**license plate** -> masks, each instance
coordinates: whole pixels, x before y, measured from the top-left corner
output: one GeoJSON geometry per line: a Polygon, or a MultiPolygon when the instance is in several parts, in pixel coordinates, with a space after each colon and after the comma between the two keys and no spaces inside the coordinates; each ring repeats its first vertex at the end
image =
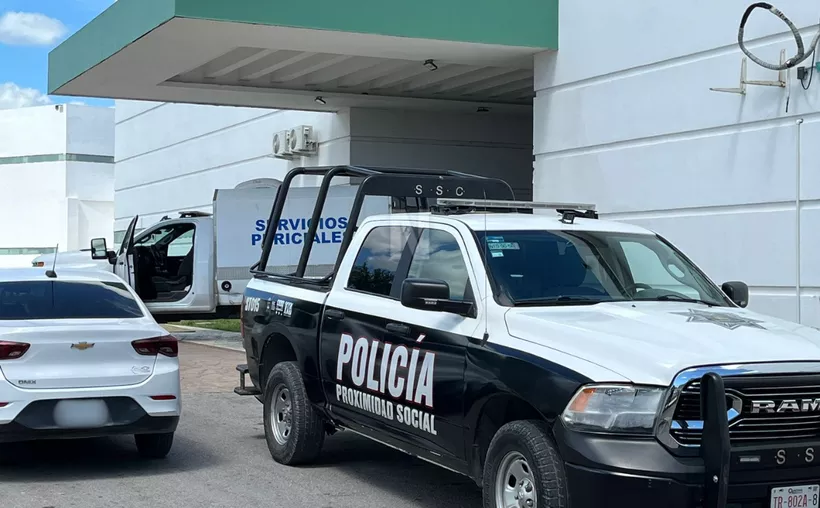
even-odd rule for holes
{"type": "Polygon", "coordinates": [[[820,485],[805,485],[803,486],[781,487],[772,489],[770,508],[816,508],[820,507],[820,485]]]}
{"type": "Polygon", "coordinates": [[[55,406],[53,415],[56,425],[61,428],[73,429],[80,428],[94,428],[103,426],[107,424],[109,420],[109,415],[108,408],[104,400],[61,400],[55,406]]]}

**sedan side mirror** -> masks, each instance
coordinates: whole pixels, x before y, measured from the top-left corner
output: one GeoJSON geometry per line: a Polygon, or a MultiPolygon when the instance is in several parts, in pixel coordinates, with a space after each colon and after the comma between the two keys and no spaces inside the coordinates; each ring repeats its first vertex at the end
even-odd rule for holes
{"type": "Polygon", "coordinates": [[[107,246],[105,238],[96,238],[91,240],[91,255],[92,259],[96,260],[103,259],[108,259],[109,257],[107,246]]]}
{"type": "Polygon", "coordinates": [[[473,314],[473,306],[471,302],[451,300],[449,286],[445,281],[432,279],[408,278],[403,281],[401,295],[401,304],[406,307],[423,310],[454,313],[459,315],[466,316],[473,314]]]}
{"type": "Polygon", "coordinates": [[[727,296],[736,304],[744,309],[748,305],[749,297],[749,291],[748,287],[744,282],[736,281],[722,283],[722,289],[727,296]]]}

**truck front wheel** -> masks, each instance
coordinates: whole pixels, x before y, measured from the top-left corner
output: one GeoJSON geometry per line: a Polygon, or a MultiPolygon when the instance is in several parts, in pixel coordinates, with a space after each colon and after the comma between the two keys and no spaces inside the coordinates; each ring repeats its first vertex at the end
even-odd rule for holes
{"type": "Polygon", "coordinates": [[[498,430],[491,442],[488,450],[483,473],[483,508],[505,508],[509,507],[528,508],[566,508],[569,504],[563,462],[549,434],[545,422],[528,420],[507,423],[498,430]]]}
{"type": "Polygon", "coordinates": [[[268,377],[263,396],[265,436],[271,455],[276,462],[288,465],[295,465],[313,462],[318,457],[324,442],[325,432],[321,418],[308,399],[300,370],[295,362],[284,362],[276,365],[268,377]]]}

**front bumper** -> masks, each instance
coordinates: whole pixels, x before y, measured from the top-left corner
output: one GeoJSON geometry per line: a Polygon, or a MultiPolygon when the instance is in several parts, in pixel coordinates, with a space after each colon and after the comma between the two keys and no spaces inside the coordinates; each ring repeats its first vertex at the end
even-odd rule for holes
{"type": "MultiPolygon", "coordinates": [[[[722,508],[769,508],[772,488],[820,484],[820,441],[794,442],[762,446],[730,447],[727,433],[714,432],[709,438],[704,430],[704,449],[700,456],[683,457],[674,455],[655,439],[621,439],[603,435],[585,434],[567,430],[561,423],[554,426],[555,437],[565,465],[571,508],[609,507],[722,508]],[[785,457],[781,464],[777,456],[785,457]]],[[[727,414],[723,408],[710,414],[727,414]]]]}
{"type": "MultiPolygon", "coordinates": [[[[564,460],[570,499],[572,508],[588,508],[597,507],[618,508],[623,507],[714,508],[704,504],[704,480],[705,468],[701,458],[681,458],[673,456],[659,443],[653,439],[643,440],[627,440],[575,433],[567,430],[560,424],[555,426],[556,439],[564,460]]],[[[820,442],[799,445],[818,450],[817,466],[734,470],[730,469],[728,494],[726,508],[769,508],[770,495],[772,487],[820,484],[820,442]]],[[[762,449],[773,456],[776,450],[762,449]]],[[[741,452],[734,452],[733,456],[738,457],[741,452]]],[[[742,453],[747,456],[751,450],[742,453]]]]}

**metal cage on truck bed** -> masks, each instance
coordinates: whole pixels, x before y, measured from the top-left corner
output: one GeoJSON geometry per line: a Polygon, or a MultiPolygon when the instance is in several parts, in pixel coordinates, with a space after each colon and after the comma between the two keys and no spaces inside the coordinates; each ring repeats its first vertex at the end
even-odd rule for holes
{"type": "Polygon", "coordinates": [[[251,268],[251,272],[256,275],[295,280],[317,284],[324,284],[330,281],[346,252],[358,223],[360,212],[366,196],[375,196],[417,200],[419,211],[431,210],[428,199],[445,198],[515,200],[514,192],[508,183],[503,180],[447,170],[346,166],[301,167],[290,170],[278,190],[264,236],[260,261],[251,268]],[[323,177],[310,222],[306,238],[315,238],[319,222],[333,179],[337,177],[360,179],[359,188],[351,208],[350,214],[333,271],[322,279],[314,280],[305,279],[305,273],[314,242],[304,242],[296,271],[290,274],[279,274],[266,271],[274,240],[293,179],[302,175],[323,177]]]}

